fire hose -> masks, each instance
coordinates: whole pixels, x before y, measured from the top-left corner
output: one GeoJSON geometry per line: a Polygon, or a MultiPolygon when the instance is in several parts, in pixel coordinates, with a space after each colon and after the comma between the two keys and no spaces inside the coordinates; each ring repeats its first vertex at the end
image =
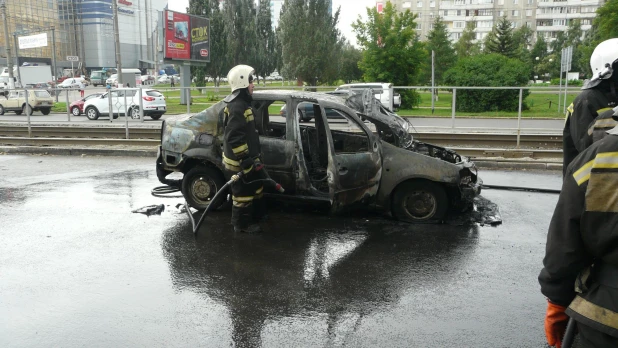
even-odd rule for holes
{"type": "MultiPolygon", "coordinates": [[[[188,204],[185,199],[185,209],[192,223],[194,236],[196,235],[200,227],[211,208],[217,200],[218,197],[227,191],[228,187],[238,180],[243,179],[244,175],[243,170],[232,176],[215,194],[212,199],[209,205],[205,209],[197,223],[195,223],[195,220],[189,208],[188,204]]],[[[276,191],[282,193],[285,191],[281,185],[270,178],[264,167],[262,163],[258,163],[253,170],[257,172],[262,172],[264,177],[262,178],[251,181],[251,182],[260,181],[264,181],[270,183],[276,191]]]]}

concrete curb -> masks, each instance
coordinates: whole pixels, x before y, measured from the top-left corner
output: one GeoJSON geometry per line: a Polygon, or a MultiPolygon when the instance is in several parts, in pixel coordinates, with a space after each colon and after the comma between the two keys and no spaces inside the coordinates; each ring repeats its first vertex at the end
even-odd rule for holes
{"type": "MultiPolygon", "coordinates": [[[[91,156],[107,156],[130,157],[147,157],[156,158],[157,151],[152,149],[128,149],[98,148],[92,147],[88,148],[50,147],[20,146],[0,146],[0,153],[15,154],[28,154],[49,155],[72,156],[80,156],[84,155],[91,156]]],[[[530,170],[562,170],[562,164],[553,162],[539,162],[511,160],[487,159],[475,158],[474,161],[478,168],[497,169],[530,170]]]]}

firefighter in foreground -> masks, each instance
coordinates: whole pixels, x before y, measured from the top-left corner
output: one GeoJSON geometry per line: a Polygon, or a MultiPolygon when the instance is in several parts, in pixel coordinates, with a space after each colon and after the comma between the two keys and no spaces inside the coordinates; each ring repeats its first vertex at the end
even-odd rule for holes
{"type": "MultiPolygon", "coordinates": [[[[614,127],[601,141],[596,142],[574,159],[567,169],[561,193],[550,224],[547,240],[546,252],[539,278],[542,293],[547,297],[548,303],[545,320],[545,332],[549,345],[560,347],[569,316],[575,320],[582,344],[586,347],[618,347],[618,127],[614,127]]],[[[618,120],[618,112],[613,117],[618,120]]]]}
{"type": "Polygon", "coordinates": [[[590,64],[593,74],[592,78],[582,87],[582,91],[568,108],[563,133],[563,175],[566,175],[566,169],[576,156],[592,144],[592,138],[588,131],[594,120],[601,114],[616,106],[618,102],[618,96],[616,92],[618,85],[618,72],[613,73],[618,67],[618,37],[601,42],[595,49],[590,59],[590,64]]]}
{"type": "Polygon", "coordinates": [[[265,208],[262,197],[263,183],[261,170],[263,166],[260,160],[260,150],[259,136],[255,126],[254,116],[251,107],[252,96],[254,87],[253,82],[254,69],[246,65],[238,65],[230,70],[227,77],[232,93],[223,100],[228,104],[225,108],[223,162],[225,168],[232,174],[243,172],[242,177],[232,184],[232,223],[236,232],[259,233],[261,229],[258,223],[265,215],[265,208]]]}

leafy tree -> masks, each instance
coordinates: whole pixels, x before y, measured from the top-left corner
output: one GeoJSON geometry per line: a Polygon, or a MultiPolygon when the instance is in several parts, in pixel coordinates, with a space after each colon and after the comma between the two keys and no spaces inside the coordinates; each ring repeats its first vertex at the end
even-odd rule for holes
{"type": "Polygon", "coordinates": [[[533,73],[538,77],[536,78],[542,79],[542,75],[548,71],[539,69],[539,65],[545,58],[548,54],[547,42],[545,40],[543,35],[537,35],[536,41],[530,53],[531,58],[533,66],[533,73]]]}
{"type": "Polygon", "coordinates": [[[346,42],[343,48],[342,52],[341,67],[339,75],[339,78],[348,83],[353,81],[357,81],[362,79],[362,72],[359,67],[359,63],[362,58],[362,52],[348,42],[346,42]]]}
{"type": "Polygon", "coordinates": [[[280,29],[278,39],[281,43],[282,59],[282,71],[284,76],[296,77],[300,83],[306,81],[312,85],[316,85],[318,80],[323,81],[330,80],[337,74],[337,64],[333,64],[334,59],[338,58],[343,43],[343,39],[337,27],[340,10],[339,8],[332,17],[329,13],[330,2],[326,0],[285,0],[283,5],[279,23],[280,29]]]}
{"type": "Polygon", "coordinates": [[[274,59],[275,45],[275,38],[272,26],[270,11],[270,0],[260,0],[257,18],[257,54],[255,67],[257,76],[261,76],[265,77],[274,71],[276,60],[274,59]]]}
{"type": "Polygon", "coordinates": [[[454,65],[456,61],[455,51],[451,44],[447,27],[440,16],[439,16],[434,19],[433,28],[428,34],[425,46],[427,51],[428,59],[427,59],[425,72],[421,82],[429,84],[431,83],[431,68],[432,64],[431,57],[431,51],[435,53],[434,63],[435,85],[442,85],[443,79],[443,73],[454,65]]]}
{"type": "Polygon", "coordinates": [[[470,21],[466,23],[465,28],[461,36],[458,41],[454,44],[454,48],[457,55],[457,57],[461,58],[479,54],[481,52],[481,48],[480,43],[475,41],[476,37],[475,32],[476,21],[470,21]]]}
{"type": "Polygon", "coordinates": [[[229,69],[229,65],[226,61],[227,51],[227,41],[225,37],[225,22],[222,13],[220,9],[218,0],[191,0],[189,4],[188,13],[203,16],[209,18],[210,22],[210,48],[209,52],[210,58],[210,62],[204,67],[191,67],[192,75],[196,77],[196,86],[205,86],[205,77],[208,75],[215,79],[215,83],[218,87],[219,82],[218,77],[225,75],[229,69]]]}
{"type": "Polygon", "coordinates": [[[618,1],[612,0],[604,2],[603,6],[599,7],[596,11],[597,15],[593,21],[593,26],[595,26],[598,33],[598,37],[599,43],[605,40],[618,37],[618,1]]]}
{"type": "Polygon", "coordinates": [[[533,32],[531,28],[526,25],[524,25],[513,31],[513,35],[512,35],[515,47],[516,47],[516,52],[514,57],[517,57],[522,60],[532,63],[533,57],[532,59],[531,54],[529,48],[532,44],[533,32]]]}
{"type": "MultiPolygon", "coordinates": [[[[363,72],[365,81],[391,82],[396,86],[409,86],[417,84],[419,78],[420,66],[426,61],[426,52],[415,31],[417,15],[407,10],[403,12],[397,12],[391,2],[386,2],[382,13],[378,13],[376,8],[367,8],[367,22],[362,22],[360,17],[352,24],[358,43],[364,51],[362,60],[359,65],[363,72]]],[[[402,107],[409,108],[419,104],[418,94],[410,90],[401,91],[402,99],[402,107]]]]}
{"type": "Polygon", "coordinates": [[[227,71],[237,64],[246,64],[255,67],[257,59],[257,44],[256,15],[255,5],[253,0],[226,0],[223,7],[225,21],[225,34],[228,44],[227,57],[227,71]]]}
{"type": "Polygon", "coordinates": [[[563,32],[559,31],[556,36],[555,40],[550,43],[551,51],[554,52],[560,52],[565,46],[566,39],[566,35],[565,32],[563,32]]]}
{"type": "Polygon", "coordinates": [[[505,15],[496,23],[487,37],[485,43],[484,53],[497,53],[509,57],[516,57],[517,46],[513,38],[513,31],[512,22],[509,21],[505,15]]]}
{"type": "MultiPolygon", "coordinates": [[[[515,58],[509,58],[500,54],[483,54],[476,56],[460,59],[455,66],[445,73],[445,82],[450,85],[459,86],[472,86],[511,87],[527,85],[531,69],[528,64],[515,58]]],[[[457,97],[456,110],[466,112],[499,111],[518,111],[519,95],[519,90],[467,90],[463,89],[457,91],[457,97]]],[[[525,89],[523,95],[524,99],[530,92],[525,89]]],[[[522,108],[527,109],[525,103],[522,108]]]]}

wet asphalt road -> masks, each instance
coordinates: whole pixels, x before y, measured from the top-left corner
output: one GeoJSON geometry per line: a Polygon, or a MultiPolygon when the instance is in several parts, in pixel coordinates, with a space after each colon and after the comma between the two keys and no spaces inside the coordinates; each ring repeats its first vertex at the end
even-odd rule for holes
{"type": "MultiPolygon", "coordinates": [[[[1,155],[0,164],[0,347],[112,347],[127,346],[172,347],[317,347],[544,347],[543,323],[545,304],[536,279],[541,266],[547,229],[558,195],[532,192],[486,190],[482,195],[499,206],[504,223],[496,228],[477,224],[409,225],[378,216],[363,214],[334,217],[315,211],[283,207],[273,208],[263,236],[235,235],[229,223],[230,212],[217,212],[208,217],[198,237],[194,239],[188,217],[175,207],[181,198],[156,198],[149,193],[158,184],[152,159],[135,158],[28,156],[1,155]],[[153,204],[166,204],[162,215],[147,216],[130,211],[153,204]]],[[[560,172],[500,172],[484,171],[480,173],[487,184],[560,188],[560,172]]]]}

